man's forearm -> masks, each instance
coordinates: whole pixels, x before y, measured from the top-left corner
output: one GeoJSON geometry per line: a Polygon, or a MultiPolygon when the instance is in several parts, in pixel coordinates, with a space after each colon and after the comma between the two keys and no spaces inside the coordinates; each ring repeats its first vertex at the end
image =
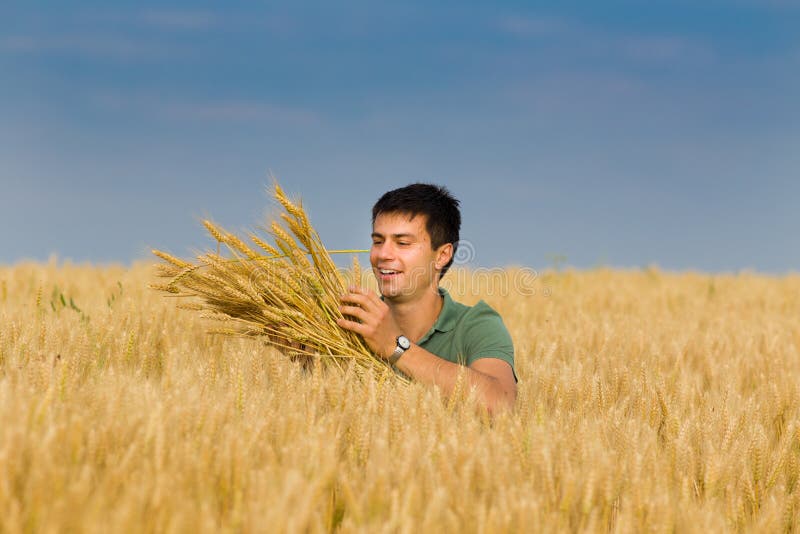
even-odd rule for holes
{"type": "Polygon", "coordinates": [[[464,373],[467,386],[475,388],[478,400],[492,413],[504,408],[512,408],[515,399],[502,388],[498,380],[492,377],[475,370],[443,359],[417,345],[413,345],[410,349],[406,351],[398,361],[396,365],[405,374],[420,382],[438,386],[445,395],[450,396],[455,390],[460,374],[464,373]]]}

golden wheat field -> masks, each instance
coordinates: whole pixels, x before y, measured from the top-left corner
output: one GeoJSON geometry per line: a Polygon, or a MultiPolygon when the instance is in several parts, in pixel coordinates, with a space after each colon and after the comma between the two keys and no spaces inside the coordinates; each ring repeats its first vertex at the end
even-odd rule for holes
{"type": "MultiPolygon", "coordinates": [[[[519,391],[516,411],[489,419],[467,394],[447,399],[423,386],[333,370],[308,372],[257,340],[208,335],[206,321],[145,286],[154,280],[152,264],[100,267],[53,262],[0,267],[0,532],[489,532],[550,531],[653,532],[797,531],[800,514],[800,276],[673,274],[656,269],[621,271],[603,269],[539,273],[532,296],[484,284],[454,284],[452,291],[470,305],[482,297],[502,314],[515,342],[519,391]]],[[[444,282],[471,279],[461,271],[446,276],[444,282]]],[[[514,269],[499,274],[513,279],[514,269]]]]}

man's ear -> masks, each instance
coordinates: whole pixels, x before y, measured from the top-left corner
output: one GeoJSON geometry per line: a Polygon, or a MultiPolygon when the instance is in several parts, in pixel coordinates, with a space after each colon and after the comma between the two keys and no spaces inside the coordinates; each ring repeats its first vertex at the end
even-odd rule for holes
{"type": "Polygon", "coordinates": [[[442,270],[450,261],[453,256],[453,243],[445,243],[439,247],[437,253],[435,262],[435,266],[438,270],[442,270]]]}

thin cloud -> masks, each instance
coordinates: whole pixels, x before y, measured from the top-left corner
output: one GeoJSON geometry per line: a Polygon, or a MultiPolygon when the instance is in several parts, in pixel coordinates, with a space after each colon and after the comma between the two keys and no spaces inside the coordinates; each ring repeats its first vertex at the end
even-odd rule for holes
{"type": "Polygon", "coordinates": [[[754,6],[764,8],[762,7],[782,9],[796,9],[800,8],[800,0],[742,0],[740,3],[744,5],[754,6]]]}
{"type": "Polygon", "coordinates": [[[140,113],[182,121],[216,122],[261,123],[276,123],[286,126],[307,127],[320,125],[322,121],[318,114],[309,109],[273,104],[266,102],[233,99],[203,100],[177,99],[155,95],[104,91],[92,93],[89,98],[91,103],[97,108],[118,113],[140,113]]]}
{"type": "Polygon", "coordinates": [[[560,116],[565,113],[569,114],[578,113],[582,114],[620,108],[623,103],[627,105],[642,98],[649,89],[645,83],[633,77],[620,74],[587,73],[578,73],[560,72],[525,80],[509,82],[498,89],[501,101],[512,103],[518,111],[539,116],[560,116]]]}
{"type": "Polygon", "coordinates": [[[507,15],[497,19],[492,23],[495,29],[523,40],[533,38],[549,39],[562,44],[564,53],[575,53],[589,57],[601,55],[636,61],[662,61],[667,62],[684,60],[708,62],[715,58],[714,50],[705,43],[685,36],[666,34],[635,34],[628,32],[615,32],[599,27],[588,25],[580,21],[556,17],[532,15],[507,15]]]}
{"type": "Polygon", "coordinates": [[[551,36],[564,33],[572,30],[572,23],[562,18],[546,16],[533,16],[507,15],[499,18],[494,22],[495,26],[502,32],[521,37],[534,37],[551,36]]]}
{"type": "Polygon", "coordinates": [[[139,19],[147,25],[170,29],[193,30],[206,30],[219,25],[221,21],[221,17],[214,12],[202,10],[162,10],[148,9],[139,14],[139,19]]]}
{"type": "Polygon", "coordinates": [[[178,56],[182,53],[173,45],[164,45],[151,40],[137,39],[122,36],[102,35],[54,35],[50,36],[28,35],[14,35],[6,37],[0,40],[0,51],[19,54],[51,54],[55,53],[106,59],[159,59],[178,56]]]}
{"type": "Polygon", "coordinates": [[[227,10],[172,9],[149,8],[136,10],[112,8],[100,11],[95,10],[82,12],[75,16],[80,23],[91,25],[112,25],[126,27],[130,30],[149,30],[169,32],[198,33],[214,31],[236,32],[247,30],[265,30],[279,34],[288,34],[298,31],[298,22],[285,14],[269,12],[244,13],[227,10]]]}
{"type": "Polygon", "coordinates": [[[162,111],[167,115],[179,119],[192,119],[202,121],[244,122],[271,122],[299,126],[309,126],[319,124],[319,117],[314,113],[305,109],[273,105],[259,102],[235,101],[179,102],[172,102],[163,106],[162,111]]]}
{"type": "Polygon", "coordinates": [[[630,36],[620,38],[614,47],[624,55],[634,60],[655,61],[671,61],[689,58],[695,61],[712,61],[715,56],[713,49],[708,46],[694,40],[678,36],[630,36]]]}

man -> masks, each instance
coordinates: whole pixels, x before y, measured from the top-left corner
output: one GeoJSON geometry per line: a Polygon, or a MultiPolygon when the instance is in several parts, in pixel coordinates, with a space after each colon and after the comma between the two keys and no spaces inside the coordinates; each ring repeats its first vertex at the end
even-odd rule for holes
{"type": "Polygon", "coordinates": [[[517,393],[512,341],[499,315],[483,301],[472,307],[455,302],[438,283],[452,263],[458,242],[461,219],[458,201],[443,187],[417,183],[385,193],[373,207],[370,261],[382,298],[364,288],[352,287],[342,298],[342,314],[358,320],[340,319],[338,325],[362,336],[372,350],[407,375],[421,382],[436,385],[447,395],[453,393],[461,372],[465,372],[467,384],[475,388],[480,402],[492,413],[513,407],[517,393]]]}

